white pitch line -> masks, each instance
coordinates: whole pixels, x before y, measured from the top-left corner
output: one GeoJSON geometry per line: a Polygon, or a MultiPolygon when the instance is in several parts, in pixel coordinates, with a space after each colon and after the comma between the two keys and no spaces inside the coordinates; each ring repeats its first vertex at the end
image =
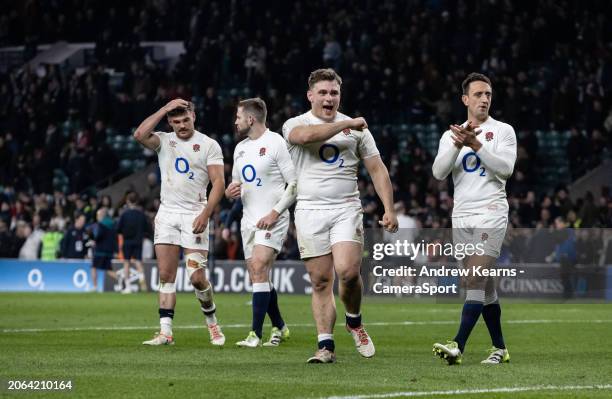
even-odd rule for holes
{"type": "MultiPolygon", "coordinates": [[[[148,326],[95,326],[75,327],[53,328],[15,328],[1,329],[2,333],[32,333],[55,332],[103,331],[120,331],[157,329],[159,325],[150,325],[148,326]]],[[[509,320],[503,322],[509,324],[597,324],[612,323],[612,320],[600,319],[589,320],[541,319],[529,319],[525,320],[509,320]]],[[[456,320],[434,320],[430,321],[413,321],[391,322],[366,322],[366,326],[418,326],[441,325],[453,325],[459,322],[456,320]]],[[[196,325],[175,325],[172,329],[197,329],[204,328],[204,324],[196,325]]],[[[250,324],[223,324],[222,328],[247,328],[251,326],[250,324]]],[[[291,327],[315,327],[312,323],[290,324],[291,327]]]]}
{"type": "Polygon", "coordinates": [[[416,391],[396,392],[379,394],[363,395],[339,396],[332,396],[324,399],[371,399],[386,398],[409,397],[437,396],[456,395],[484,394],[497,393],[509,393],[533,391],[547,391],[560,390],[564,391],[585,390],[597,390],[595,389],[607,390],[612,389],[612,384],[603,384],[599,385],[568,385],[564,386],[548,385],[544,385],[517,387],[508,387],[458,390],[438,391],[416,391]]]}

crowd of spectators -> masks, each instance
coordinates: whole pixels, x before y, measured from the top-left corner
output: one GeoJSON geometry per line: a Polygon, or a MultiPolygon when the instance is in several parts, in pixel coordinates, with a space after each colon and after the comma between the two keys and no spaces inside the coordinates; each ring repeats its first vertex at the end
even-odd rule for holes
{"type": "MultiPolygon", "coordinates": [[[[306,80],[311,70],[324,66],[335,67],[343,78],[343,113],[364,116],[371,125],[384,126],[373,133],[395,186],[395,198],[422,227],[448,227],[453,187],[435,181],[430,172],[431,156],[415,136],[411,136],[407,148],[401,149],[388,126],[395,123],[436,123],[440,126],[464,120],[465,110],[459,99],[459,83],[469,71],[482,71],[494,80],[493,116],[516,126],[520,141],[515,174],[507,185],[513,227],[550,227],[557,216],[564,216],[573,227],[612,227],[612,198],[607,188],[571,202],[565,187],[543,192],[533,171],[540,156],[535,130],[571,130],[566,153],[574,178],[599,163],[612,144],[612,27],[605,19],[612,7],[607,2],[413,1],[405,2],[383,1],[296,1],[264,6],[259,2],[164,0],[94,2],[74,0],[67,2],[26,1],[0,10],[0,45],[23,45],[25,61],[36,55],[36,45],[61,40],[97,43],[90,62],[84,68],[69,70],[53,65],[10,69],[0,75],[0,256],[17,257],[26,243],[30,253],[37,253],[29,239],[51,231],[65,232],[85,213],[86,224],[95,222],[95,213],[104,201],[117,217],[121,210],[86,189],[115,172],[120,159],[107,142],[109,132],[128,135],[145,117],[174,97],[193,98],[198,106],[198,128],[218,140],[229,163],[234,148],[233,117],[239,98],[257,95],[265,99],[270,110],[268,126],[277,131],[285,120],[307,109],[306,80]],[[154,40],[182,40],[186,50],[172,67],[156,61],[139,43],[154,40]],[[54,181],[56,169],[68,177],[68,185],[57,191],[54,181]],[[119,72],[123,78],[113,81],[119,72]]],[[[219,259],[241,257],[239,229],[229,225],[229,234],[216,229],[215,251],[219,259]]],[[[382,208],[364,171],[358,176],[367,226],[375,226],[382,208]]],[[[143,208],[152,216],[158,204],[156,182],[152,176],[149,192],[141,194],[143,208]]],[[[281,257],[297,257],[293,226],[281,257]]],[[[212,219],[220,227],[231,204],[224,201],[212,219]]]]}

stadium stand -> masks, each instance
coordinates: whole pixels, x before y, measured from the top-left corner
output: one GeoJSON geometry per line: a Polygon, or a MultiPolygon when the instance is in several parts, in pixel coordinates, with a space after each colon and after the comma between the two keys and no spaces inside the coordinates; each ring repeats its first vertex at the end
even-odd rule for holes
{"type": "MultiPolygon", "coordinates": [[[[234,145],[233,116],[238,99],[258,95],[268,102],[270,127],[277,132],[284,121],[306,109],[305,84],[309,71],[322,66],[334,66],[344,79],[342,112],[367,118],[395,186],[395,196],[423,226],[449,226],[449,213],[452,208],[451,185],[434,181],[430,169],[440,135],[448,124],[465,120],[457,84],[468,71],[483,71],[494,80],[493,117],[512,123],[517,129],[520,153],[508,189],[513,227],[549,226],[555,216],[564,215],[574,227],[612,227],[612,198],[607,181],[574,199],[566,188],[586,173],[599,169],[612,154],[612,47],[612,26],[600,17],[612,14],[612,5],[605,2],[513,2],[493,5],[487,2],[370,2],[363,8],[345,7],[351,2],[299,1],[278,4],[276,8],[257,7],[257,2],[151,0],[135,3],[115,0],[106,2],[74,1],[74,8],[34,0],[0,10],[0,119],[0,257],[17,257],[33,231],[67,230],[82,212],[91,224],[100,201],[94,200],[104,187],[112,193],[112,184],[155,161],[155,153],[142,151],[130,134],[144,117],[174,97],[191,98],[196,105],[199,129],[218,140],[229,163],[234,145]],[[469,18],[485,22],[474,27],[452,21],[469,18]],[[519,27],[529,24],[537,34],[528,35],[519,27]]],[[[359,183],[366,212],[365,226],[376,224],[382,206],[372,192],[373,187],[362,172],[359,183]]],[[[228,226],[232,233],[226,240],[216,228],[215,255],[220,258],[240,257],[236,226],[228,226]]],[[[155,214],[155,174],[147,186],[145,209],[150,217],[155,214]]],[[[220,227],[232,204],[225,201],[212,219],[220,227]]],[[[113,193],[114,217],[119,215],[126,189],[113,193]]],[[[295,237],[291,237],[281,257],[295,257],[295,237]]]]}

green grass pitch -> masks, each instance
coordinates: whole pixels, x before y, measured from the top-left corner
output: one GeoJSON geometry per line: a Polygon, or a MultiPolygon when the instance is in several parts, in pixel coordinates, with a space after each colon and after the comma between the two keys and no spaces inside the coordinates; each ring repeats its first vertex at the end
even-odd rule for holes
{"type": "MultiPolygon", "coordinates": [[[[364,298],[364,322],[376,345],[377,353],[373,359],[360,358],[349,335],[344,329],[343,317],[338,317],[335,334],[338,362],[332,365],[309,365],[304,362],[316,350],[316,338],[310,307],[310,298],[305,296],[279,296],[281,310],[292,332],[291,340],[278,348],[237,349],[235,342],[245,337],[250,328],[250,295],[216,295],[218,316],[227,338],[225,348],[211,347],[194,295],[178,294],[174,327],[176,345],[171,347],[144,347],[140,342],[151,337],[158,327],[156,294],[5,294],[0,294],[0,358],[1,397],[44,397],[233,398],[386,397],[414,396],[422,397],[537,398],[612,398],[612,305],[596,304],[531,305],[514,303],[503,305],[504,334],[512,357],[511,363],[499,366],[481,365],[490,343],[484,322],[480,320],[470,339],[462,366],[448,366],[430,353],[432,343],[452,337],[456,330],[461,306],[457,304],[417,304],[390,298],[364,298]],[[29,380],[72,379],[72,392],[8,392],[5,381],[12,379],[29,380]],[[455,391],[459,392],[430,394],[418,392],[455,391]],[[517,392],[499,390],[517,388],[517,392]]],[[[265,339],[270,331],[266,319],[265,339]]],[[[343,314],[342,304],[338,304],[339,315],[343,314]]]]}

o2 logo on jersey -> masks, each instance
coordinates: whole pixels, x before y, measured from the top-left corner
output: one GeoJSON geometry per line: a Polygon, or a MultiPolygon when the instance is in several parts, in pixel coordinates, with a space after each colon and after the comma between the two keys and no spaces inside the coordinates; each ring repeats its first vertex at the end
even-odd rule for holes
{"type": "Polygon", "coordinates": [[[338,167],[343,168],[344,166],[344,159],[340,157],[340,150],[336,145],[332,144],[323,144],[319,150],[319,155],[321,160],[326,163],[331,165],[332,164],[339,160],[340,161],[338,167]]]}
{"type": "Polygon", "coordinates": [[[462,160],[462,164],[464,172],[471,173],[480,170],[480,176],[486,176],[486,172],[484,167],[481,167],[481,160],[475,152],[469,152],[464,155],[462,160]]]}
{"type": "Polygon", "coordinates": [[[256,180],[257,181],[256,186],[262,186],[261,178],[257,178],[256,175],[256,171],[253,165],[249,164],[246,164],[242,169],[242,176],[246,182],[250,183],[256,180]]]}
{"type": "Polygon", "coordinates": [[[194,174],[190,169],[189,162],[184,158],[180,157],[175,159],[175,168],[178,173],[183,174],[188,174],[188,178],[192,180],[194,179],[194,174]]]}

